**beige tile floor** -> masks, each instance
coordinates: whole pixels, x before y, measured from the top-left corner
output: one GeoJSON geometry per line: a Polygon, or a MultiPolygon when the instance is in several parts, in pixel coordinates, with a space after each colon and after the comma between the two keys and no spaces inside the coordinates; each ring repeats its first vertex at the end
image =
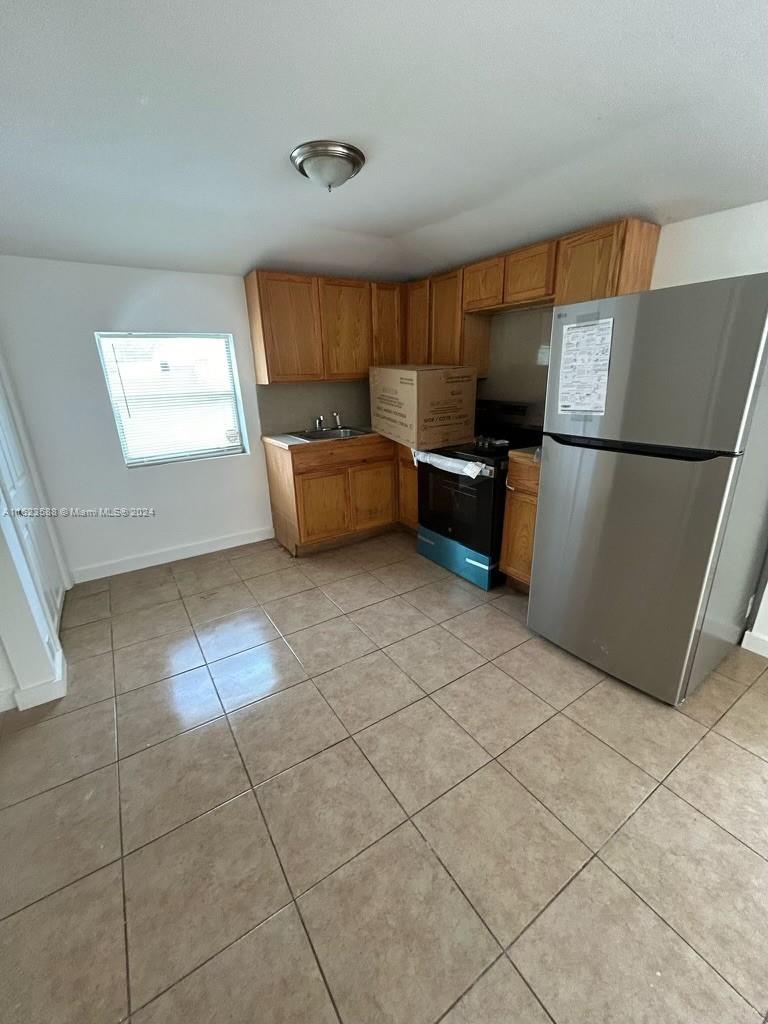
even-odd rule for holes
{"type": "Polygon", "coordinates": [[[416,555],[411,537],[396,533],[296,562],[271,541],[79,585],[67,597],[61,625],[71,678],[67,698],[34,710],[0,715],[0,1015],[5,1024],[420,1024],[733,1024],[760,1023],[768,1004],[768,661],[739,650],[730,655],[690,702],[677,711],[616,682],[531,634],[525,625],[525,599],[510,591],[482,592],[416,555]]]}

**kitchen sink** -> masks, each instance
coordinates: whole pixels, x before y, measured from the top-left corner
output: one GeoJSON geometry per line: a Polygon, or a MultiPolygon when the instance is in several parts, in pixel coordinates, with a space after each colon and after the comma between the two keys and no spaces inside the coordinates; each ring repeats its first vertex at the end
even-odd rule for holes
{"type": "Polygon", "coordinates": [[[308,440],[345,439],[362,436],[371,433],[371,431],[357,428],[345,427],[339,428],[327,428],[293,432],[293,436],[308,440]]]}

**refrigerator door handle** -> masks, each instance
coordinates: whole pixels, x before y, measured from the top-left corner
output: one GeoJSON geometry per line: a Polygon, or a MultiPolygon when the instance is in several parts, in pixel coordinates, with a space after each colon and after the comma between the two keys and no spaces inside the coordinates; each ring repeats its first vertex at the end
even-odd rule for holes
{"type": "Polygon", "coordinates": [[[721,457],[736,458],[744,453],[737,451],[730,452],[707,449],[700,449],[622,441],[546,432],[545,436],[560,445],[584,449],[639,455],[656,458],[693,462],[710,461],[721,457]]]}

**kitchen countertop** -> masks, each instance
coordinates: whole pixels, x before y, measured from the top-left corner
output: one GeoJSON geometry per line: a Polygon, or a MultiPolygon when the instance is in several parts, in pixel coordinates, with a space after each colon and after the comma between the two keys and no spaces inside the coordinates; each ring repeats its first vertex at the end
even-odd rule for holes
{"type": "Polygon", "coordinates": [[[261,439],[263,443],[284,449],[288,449],[294,446],[315,445],[320,444],[322,445],[344,443],[348,441],[355,440],[360,441],[370,437],[379,438],[381,435],[369,430],[362,434],[347,438],[305,439],[289,433],[285,433],[274,435],[262,435],[261,439]]]}
{"type": "Polygon", "coordinates": [[[510,449],[508,453],[509,458],[515,458],[533,462],[536,462],[536,453],[541,451],[541,446],[538,445],[525,448],[510,449]]]}

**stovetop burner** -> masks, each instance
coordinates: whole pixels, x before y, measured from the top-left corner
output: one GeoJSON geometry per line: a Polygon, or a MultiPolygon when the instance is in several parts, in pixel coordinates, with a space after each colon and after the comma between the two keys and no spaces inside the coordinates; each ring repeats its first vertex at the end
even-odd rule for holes
{"type": "Polygon", "coordinates": [[[509,447],[509,441],[506,439],[499,439],[482,435],[480,435],[475,440],[475,446],[478,450],[487,451],[501,448],[505,449],[509,447]]]}
{"type": "Polygon", "coordinates": [[[494,465],[506,460],[509,447],[509,441],[502,439],[480,436],[475,441],[457,445],[444,449],[440,449],[440,453],[470,460],[481,461],[490,465],[494,465]]]}

